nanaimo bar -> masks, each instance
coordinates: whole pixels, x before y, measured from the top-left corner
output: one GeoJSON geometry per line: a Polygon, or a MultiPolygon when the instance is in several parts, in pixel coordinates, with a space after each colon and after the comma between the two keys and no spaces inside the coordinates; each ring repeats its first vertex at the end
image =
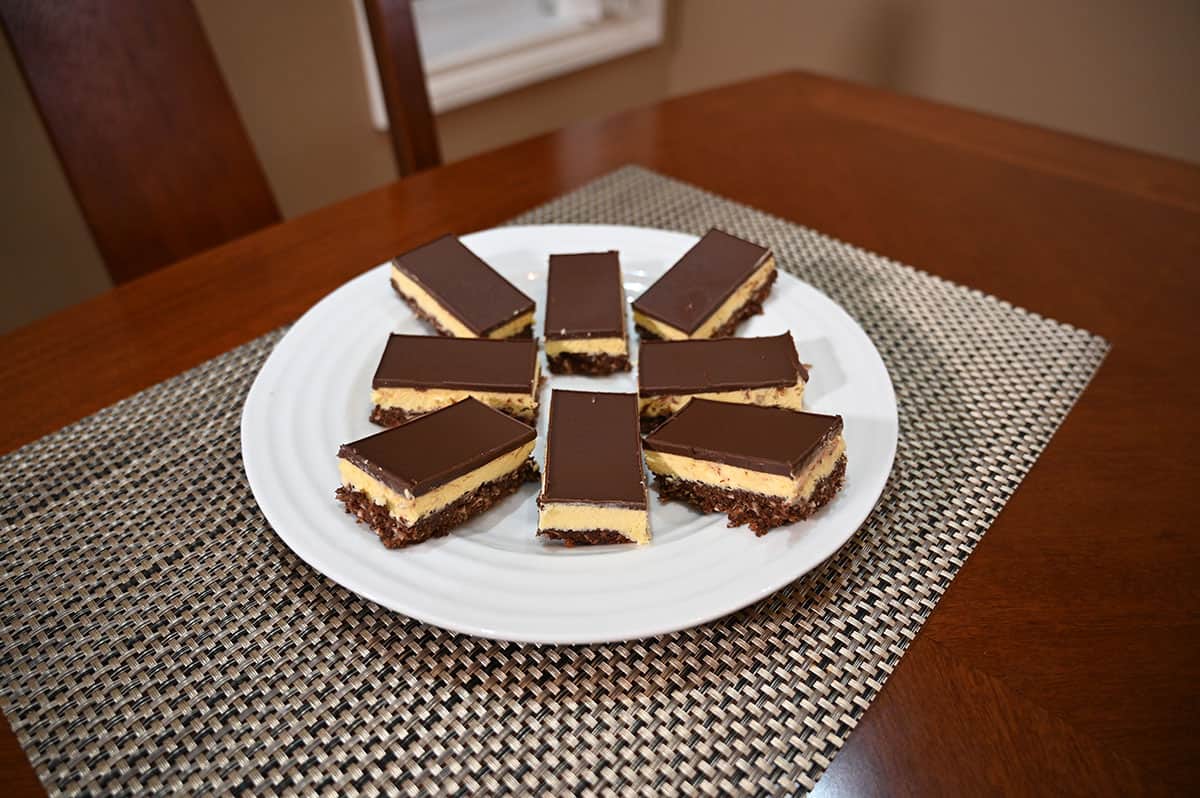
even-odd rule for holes
{"type": "Polygon", "coordinates": [[[385,431],[339,447],[338,464],[342,484],[335,494],[349,513],[376,533],[387,548],[401,548],[443,535],[515,492],[524,482],[537,480],[538,468],[531,456],[536,436],[534,429],[470,397],[460,402],[385,431]]]}
{"type": "Polygon", "coordinates": [[[391,283],[398,295],[408,304],[415,314],[442,335],[467,338],[493,338],[532,337],[535,303],[453,236],[447,235],[395,258],[392,263],[391,283]]]}
{"type": "Polygon", "coordinates": [[[668,341],[649,340],[640,342],[638,377],[639,407],[643,429],[647,431],[677,412],[693,399],[699,398],[727,402],[783,407],[801,411],[808,372],[800,362],[790,332],[771,337],[668,341]]]}
{"type": "Polygon", "coordinates": [[[559,540],[568,546],[625,543],[648,543],[650,538],[646,481],[639,435],[636,396],[632,394],[596,393],[556,390],[551,398],[544,476],[538,502],[539,512],[538,535],[559,540]]]}
{"type": "Polygon", "coordinates": [[[416,417],[453,404],[469,396],[532,426],[536,419],[540,371],[536,342],[532,339],[475,339],[391,334],[388,340],[372,381],[371,400],[373,404],[370,420],[384,426],[396,426],[416,417]]]}
{"type": "Polygon", "coordinates": [[[626,328],[626,298],[622,284],[618,252],[611,251],[602,253],[556,254],[550,256],[544,333],[546,354],[550,371],[557,374],[605,375],[630,369],[629,352],[626,328]]]}
{"type": "Polygon", "coordinates": [[[777,527],[806,519],[830,502],[845,482],[846,459],[842,417],[775,408],[695,399],[645,438],[646,463],[655,477],[655,487],[663,500],[680,500],[706,513],[727,513],[729,527],[747,524],[759,536],[777,527]]]}
{"type": "Polygon", "coordinates": [[[680,260],[633,302],[634,320],[642,336],[670,340],[726,337],[732,335],[742,321],[760,312],[776,277],[775,259],[769,249],[723,232],[714,228],[704,235],[680,260]]]}

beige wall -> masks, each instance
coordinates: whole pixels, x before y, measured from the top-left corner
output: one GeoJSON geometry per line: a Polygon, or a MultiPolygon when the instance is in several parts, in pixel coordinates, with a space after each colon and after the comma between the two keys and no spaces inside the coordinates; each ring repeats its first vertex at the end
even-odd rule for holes
{"type": "Polygon", "coordinates": [[[448,155],[459,157],[556,127],[579,116],[601,115],[647,102],[647,94],[674,96],[775,71],[797,68],[840,77],[1200,163],[1200,1],[1180,0],[835,0],[670,0],[666,43],[656,52],[595,68],[445,115],[439,124],[448,155]],[[578,109],[578,116],[564,114],[560,101],[578,109]]]}
{"type": "Polygon", "coordinates": [[[111,285],[94,243],[86,227],[5,39],[0,35],[0,106],[3,122],[0,134],[0,269],[0,333],[16,327],[108,289],[111,285]]]}
{"type": "Polygon", "coordinates": [[[353,9],[347,0],[193,0],[284,216],[291,217],[395,179],[395,172],[388,138],[371,127],[353,9]]]}
{"type": "MultiPolygon", "coordinates": [[[[1195,0],[1007,0],[670,0],[666,38],[663,46],[444,114],[437,121],[445,158],[454,160],[590,117],[601,116],[695,90],[787,68],[800,68],[852,79],[1200,163],[1200,46],[1200,3],[1195,0]]],[[[293,216],[395,179],[387,138],[370,127],[350,0],[194,0],[283,213],[293,216]]],[[[109,283],[6,47],[0,57],[0,104],[6,117],[0,171],[23,190],[4,192],[0,286],[0,332],[104,289],[109,283]]]]}

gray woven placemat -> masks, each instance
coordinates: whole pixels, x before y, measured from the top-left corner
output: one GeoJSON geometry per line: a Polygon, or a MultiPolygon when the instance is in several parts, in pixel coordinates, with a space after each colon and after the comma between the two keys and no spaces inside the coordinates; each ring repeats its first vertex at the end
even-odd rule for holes
{"type": "Polygon", "coordinates": [[[773,247],[781,265],[829,294],[862,323],[886,359],[899,398],[901,433],[896,469],[873,515],[832,560],[781,592],[738,614],[693,630],[628,644],[585,647],[535,647],[468,638],[423,625],[361,600],[305,567],[271,532],[252,499],[240,464],[239,415],[250,382],[282,331],[269,334],[3,458],[0,692],[3,709],[47,788],[67,793],[164,791],[374,794],[588,793],[698,794],[802,791],[815,785],[955,574],[1078,397],[1108,348],[1103,340],[653,173],[630,166],[514,221],[626,223],[700,233],[714,224],[773,247]]]}

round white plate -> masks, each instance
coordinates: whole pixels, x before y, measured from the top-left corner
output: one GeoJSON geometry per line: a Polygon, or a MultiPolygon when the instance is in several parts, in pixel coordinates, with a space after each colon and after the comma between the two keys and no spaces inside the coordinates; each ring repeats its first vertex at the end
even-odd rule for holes
{"type": "MultiPolygon", "coordinates": [[[[862,329],[832,299],[782,271],[762,313],[737,330],[744,337],[792,331],[802,361],[812,364],[805,408],[844,416],[848,461],[846,488],[813,519],[757,537],[745,527],[728,529],[724,515],[703,515],[679,504],[660,504],[651,488],[651,545],[568,548],[538,539],[534,483],[447,536],[403,550],[386,550],[371,531],[346,514],[333,496],[339,481],[335,456],[339,445],[380,430],[368,421],[370,381],[389,332],[430,333],[393,293],[386,263],[348,282],[314,305],[285,335],[261,369],[246,400],[242,420],[243,457],[250,486],[272,528],[301,559],[349,590],[403,614],[450,630],[502,640],[548,643],[594,643],[639,638],[682,629],[728,614],[772,593],[827,559],[857,530],[881,493],[894,459],[898,427],[894,391],[881,357],[862,329]]],[[[697,241],[692,235],[633,227],[549,225],[499,228],[467,235],[461,240],[538,303],[537,334],[541,331],[548,254],[618,249],[628,297],[636,297],[697,241]]],[[[542,393],[537,458],[541,460],[551,388],[637,392],[633,374],[603,377],[551,376],[542,393]]]]}

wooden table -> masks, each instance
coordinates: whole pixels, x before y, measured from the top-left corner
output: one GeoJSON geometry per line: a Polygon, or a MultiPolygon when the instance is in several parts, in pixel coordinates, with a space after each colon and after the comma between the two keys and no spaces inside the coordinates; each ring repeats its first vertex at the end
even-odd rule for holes
{"type": "MultiPolygon", "coordinates": [[[[1170,793],[1200,783],[1200,550],[1195,517],[1200,452],[1200,168],[811,75],[792,73],[755,80],[579,125],[394,183],[194,257],[0,339],[0,451],[7,451],[290,321],[344,280],[438,234],[486,228],[626,163],[641,164],[1108,337],[1114,348],[1077,406],[961,572],[818,787],[821,792],[853,795],[1003,792],[1170,793]]],[[[15,786],[41,790],[11,732],[0,738],[0,775],[15,786]]]]}

